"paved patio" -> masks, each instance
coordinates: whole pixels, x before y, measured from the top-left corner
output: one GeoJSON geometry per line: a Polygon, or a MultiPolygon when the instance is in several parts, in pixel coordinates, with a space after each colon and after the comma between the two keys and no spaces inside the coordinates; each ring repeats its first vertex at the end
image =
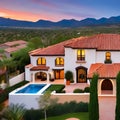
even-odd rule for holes
{"type": "Polygon", "coordinates": [[[89,86],[89,84],[85,83],[77,83],[75,84],[66,85],[65,89],[63,89],[67,92],[65,93],[73,93],[74,89],[80,88],[78,89],[84,89],[84,88],[89,86]]]}
{"type": "Polygon", "coordinates": [[[99,117],[100,115],[99,120],[115,120],[115,111],[116,101],[116,97],[114,96],[99,96],[99,113],[100,111],[99,115],[99,117]]]}

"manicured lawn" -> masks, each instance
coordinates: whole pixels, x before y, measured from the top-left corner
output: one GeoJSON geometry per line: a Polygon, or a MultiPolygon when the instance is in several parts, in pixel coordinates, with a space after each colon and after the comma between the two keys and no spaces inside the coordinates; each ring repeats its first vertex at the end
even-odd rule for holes
{"type": "Polygon", "coordinates": [[[50,92],[55,91],[58,93],[61,93],[62,91],[65,87],[65,85],[57,84],[53,84],[49,87],[48,87],[46,91],[52,91],[50,92]]]}
{"type": "MultiPolygon", "coordinates": [[[[75,118],[79,118],[81,120],[89,120],[88,115],[88,113],[86,112],[82,112],[78,113],[71,113],[59,116],[54,117],[50,117],[46,119],[49,120],[64,120],[68,118],[72,118],[70,117],[75,118]]],[[[43,120],[45,119],[40,119],[43,120]]]]}

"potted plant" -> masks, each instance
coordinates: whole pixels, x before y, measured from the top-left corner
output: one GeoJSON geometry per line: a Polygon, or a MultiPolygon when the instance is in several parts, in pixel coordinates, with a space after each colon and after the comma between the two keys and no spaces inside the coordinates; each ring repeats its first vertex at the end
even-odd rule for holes
{"type": "Polygon", "coordinates": [[[66,71],[65,76],[67,86],[68,85],[70,85],[70,81],[73,80],[73,73],[70,71],[66,71]]]}

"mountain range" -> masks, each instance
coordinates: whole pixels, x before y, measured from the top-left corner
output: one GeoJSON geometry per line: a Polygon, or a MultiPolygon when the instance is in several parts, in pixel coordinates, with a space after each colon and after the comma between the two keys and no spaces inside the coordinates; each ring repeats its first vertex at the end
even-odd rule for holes
{"type": "Polygon", "coordinates": [[[39,20],[35,22],[26,21],[18,20],[7,18],[0,17],[0,26],[3,27],[35,27],[50,28],[54,27],[57,28],[57,27],[60,28],[58,27],[62,28],[69,27],[67,28],[72,27],[79,27],[94,26],[109,25],[120,25],[120,16],[113,16],[115,17],[105,18],[104,17],[99,19],[92,18],[88,18],[78,21],[80,20],[70,19],[71,20],[64,19],[60,21],[56,22],[45,20],[39,20]]]}

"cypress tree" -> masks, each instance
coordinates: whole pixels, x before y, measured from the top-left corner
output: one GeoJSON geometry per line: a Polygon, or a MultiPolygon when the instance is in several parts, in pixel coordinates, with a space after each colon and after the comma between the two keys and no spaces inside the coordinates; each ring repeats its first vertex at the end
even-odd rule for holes
{"type": "Polygon", "coordinates": [[[98,91],[97,87],[98,81],[98,76],[99,78],[98,74],[94,74],[90,84],[90,94],[89,107],[89,120],[99,120],[99,110],[98,97],[98,91]]]}
{"type": "Polygon", "coordinates": [[[115,116],[115,120],[120,120],[120,71],[117,75],[116,80],[116,105],[115,116]]]}

